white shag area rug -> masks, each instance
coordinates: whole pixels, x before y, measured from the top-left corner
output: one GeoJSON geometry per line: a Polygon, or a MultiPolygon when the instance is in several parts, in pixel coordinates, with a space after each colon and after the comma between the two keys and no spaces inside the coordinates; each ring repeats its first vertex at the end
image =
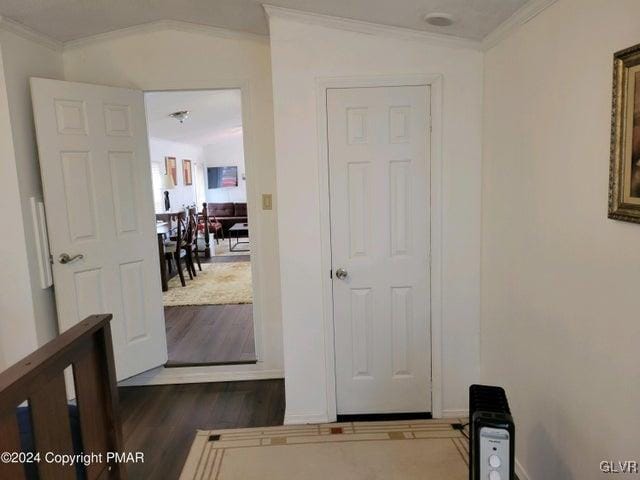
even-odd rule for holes
{"type": "Polygon", "coordinates": [[[233,304],[247,304],[253,302],[252,289],[251,263],[244,262],[214,263],[202,263],[202,272],[196,267],[197,276],[193,280],[189,280],[185,267],[184,271],[186,286],[182,287],[179,277],[175,276],[169,282],[169,290],[163,293],[163,306],[210,305],[233,304]]]}

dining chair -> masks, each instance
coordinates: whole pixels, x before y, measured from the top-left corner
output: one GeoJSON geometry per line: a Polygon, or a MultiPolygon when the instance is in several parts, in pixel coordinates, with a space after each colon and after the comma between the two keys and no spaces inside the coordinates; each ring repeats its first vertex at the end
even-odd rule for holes
{"type": "Polygon", "coordinates": [[[197,242],[198,238],[198,229],[197,212],[195,207],[189,207],[188,211],[186,240],[182,247],[186,254],[187,266],[190,270],[190,275],[197,276],[194,263],[194,257],[200,271],[202,271],[201,263],[198,252],[198,246],[197,242]]]}
{"type": "Polygon", "coordinates": [[[175,262],[177,271],[182,285],[184,288],[186,285],[186,281],[182,269],[182,259],[184,258],[187,263],[187,267],[190,278],[193,279],[192,274],[188,264],[187,253],[183,247],[185,243],[187,233],[184,225],[184,221],[182,217],[178,217],[177,220],[176,236],[171,236],[169,240],[165,240],[165,257],[167,261],[170,273],[172,269],[171,266],[173,261],[175,262]]]}
{"type": "Polygon", "coordinates": [[[208,226],[208,233],[213,233],[217,246],[221,238],[224,242],[224,235],[222,223],[213,215],[208,211],[207,203],[203,203],[203,211],[198,216],[198,229],[205,235],[205,222],[208,226]]]}

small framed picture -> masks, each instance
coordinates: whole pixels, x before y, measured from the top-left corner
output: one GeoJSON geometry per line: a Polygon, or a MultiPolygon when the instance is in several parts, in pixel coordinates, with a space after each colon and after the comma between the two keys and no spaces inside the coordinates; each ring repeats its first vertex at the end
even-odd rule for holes
{"type": "Polygon", "coordinates": [[[630,222],[640,223],[640,44],[614,54],[614,70],[611,149],[609,191],[609,218],[630,222]]]}
{"type": "Polygon", "coordinates": [[[168,175],[172,178],[174,185],[177,185],[177,162],[175,157],[165,157],[165,162],[166,174],[168,175]]]}
{"type": "Polygon", "coordinates": [[[191,160],[185,159],[183,159],[182,162],[183,173],[184,185],[192,185],[192,169],[191,160]]]}

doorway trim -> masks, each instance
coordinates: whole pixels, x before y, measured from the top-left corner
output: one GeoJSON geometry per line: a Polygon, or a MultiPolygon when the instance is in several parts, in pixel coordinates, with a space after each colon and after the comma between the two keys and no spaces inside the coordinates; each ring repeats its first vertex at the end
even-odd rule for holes
{"type": "MultiPolygon", "coordinates": [[[[160,383],[190,383],[182,380],[184,376],[188,376],[196,372],[200,381],[207,382],[242,380],[247,380],[247,371],[255,371],[258,376],[261,369],[256,367],[265,361],[264,342],[263,296],[264,286],[264,278],[261,261],[262,235],[260,221],[260,191],[255,181],[258,177],[258,168],[257,146],[255,146],[255,130],[252,118],[252,106],[250,94],[250,81],[246,79],[227,79],[229,80],[207,81],[197,85],[189,85],[189,83],[173,82],[169,85],[156,84],[142,85],[138,87],[144,94],[151,93],[190,91],[241,90],[241,109],[243,132],[243,145],[246,180],[248,219],[252,239],[251,252],[251,263],[253,298],[253,321],[255,350],[257,365],[229,365],[186,367],[172,367],[168,369],[162,366],[154,371],[154,378],[160,383]],[[165,371],[180,369],[184,375],[165,371]]],[[[135,377],[126,380],[129,385],[148,384],[142,373],[138,382],[135,377]]],[[[279,373],[268,369],[264,372],[268,378],[272,378],[279,373]]]]}
{"type": "Polygon", "coordinates": [[[329,422],[337,420],[333,299],[332,279],[327,274],[332,271],[331,233],[327,113],[327,90],[333,88],[351,88],[413,86],[430,86],[430,110],[431,114],[430,153],[431,190],[430,195],[430,234],[431,240],[430,263],[431,268],[430,277],[431,383],[432,417],[442,418],[442,219],[442,121],[443,77],[440,73],[429,75],[389,75],[330,77],[321,77],[316,80],[318,154],[318,184],[320,209],[321,271],[328,273],[322,275],[324,348],[325,352],[326,390],[327,414],[329,422]]]}

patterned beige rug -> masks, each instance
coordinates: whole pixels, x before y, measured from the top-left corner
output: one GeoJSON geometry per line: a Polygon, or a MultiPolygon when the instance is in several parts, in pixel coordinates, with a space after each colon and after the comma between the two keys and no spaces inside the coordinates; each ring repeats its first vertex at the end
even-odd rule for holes
{"type": "Polygon", "coordinates": [[[455,420],[427,420],[384,422],[367,422],[208,431],[198,431],[180,478],[182,480],[324,480],[328,479],[341,480],[468,480],[468,442],[460,432],[451,427],[452,422],[462,422],[455,420]]]}
{"type": "Polygon", "coordinates": [[[203,263],[201,272],[196,267],[197,275],[193,280],[189,280],[188,275],[185,270],[186,287],[182,287],[178,276],[173,277],[169,282],[169,290],[163,293],[163,306],[208,305],[233,304],[242,304],[253,303],[252,290],[251,263],[244,262],[216,263],[203,263]]]}

